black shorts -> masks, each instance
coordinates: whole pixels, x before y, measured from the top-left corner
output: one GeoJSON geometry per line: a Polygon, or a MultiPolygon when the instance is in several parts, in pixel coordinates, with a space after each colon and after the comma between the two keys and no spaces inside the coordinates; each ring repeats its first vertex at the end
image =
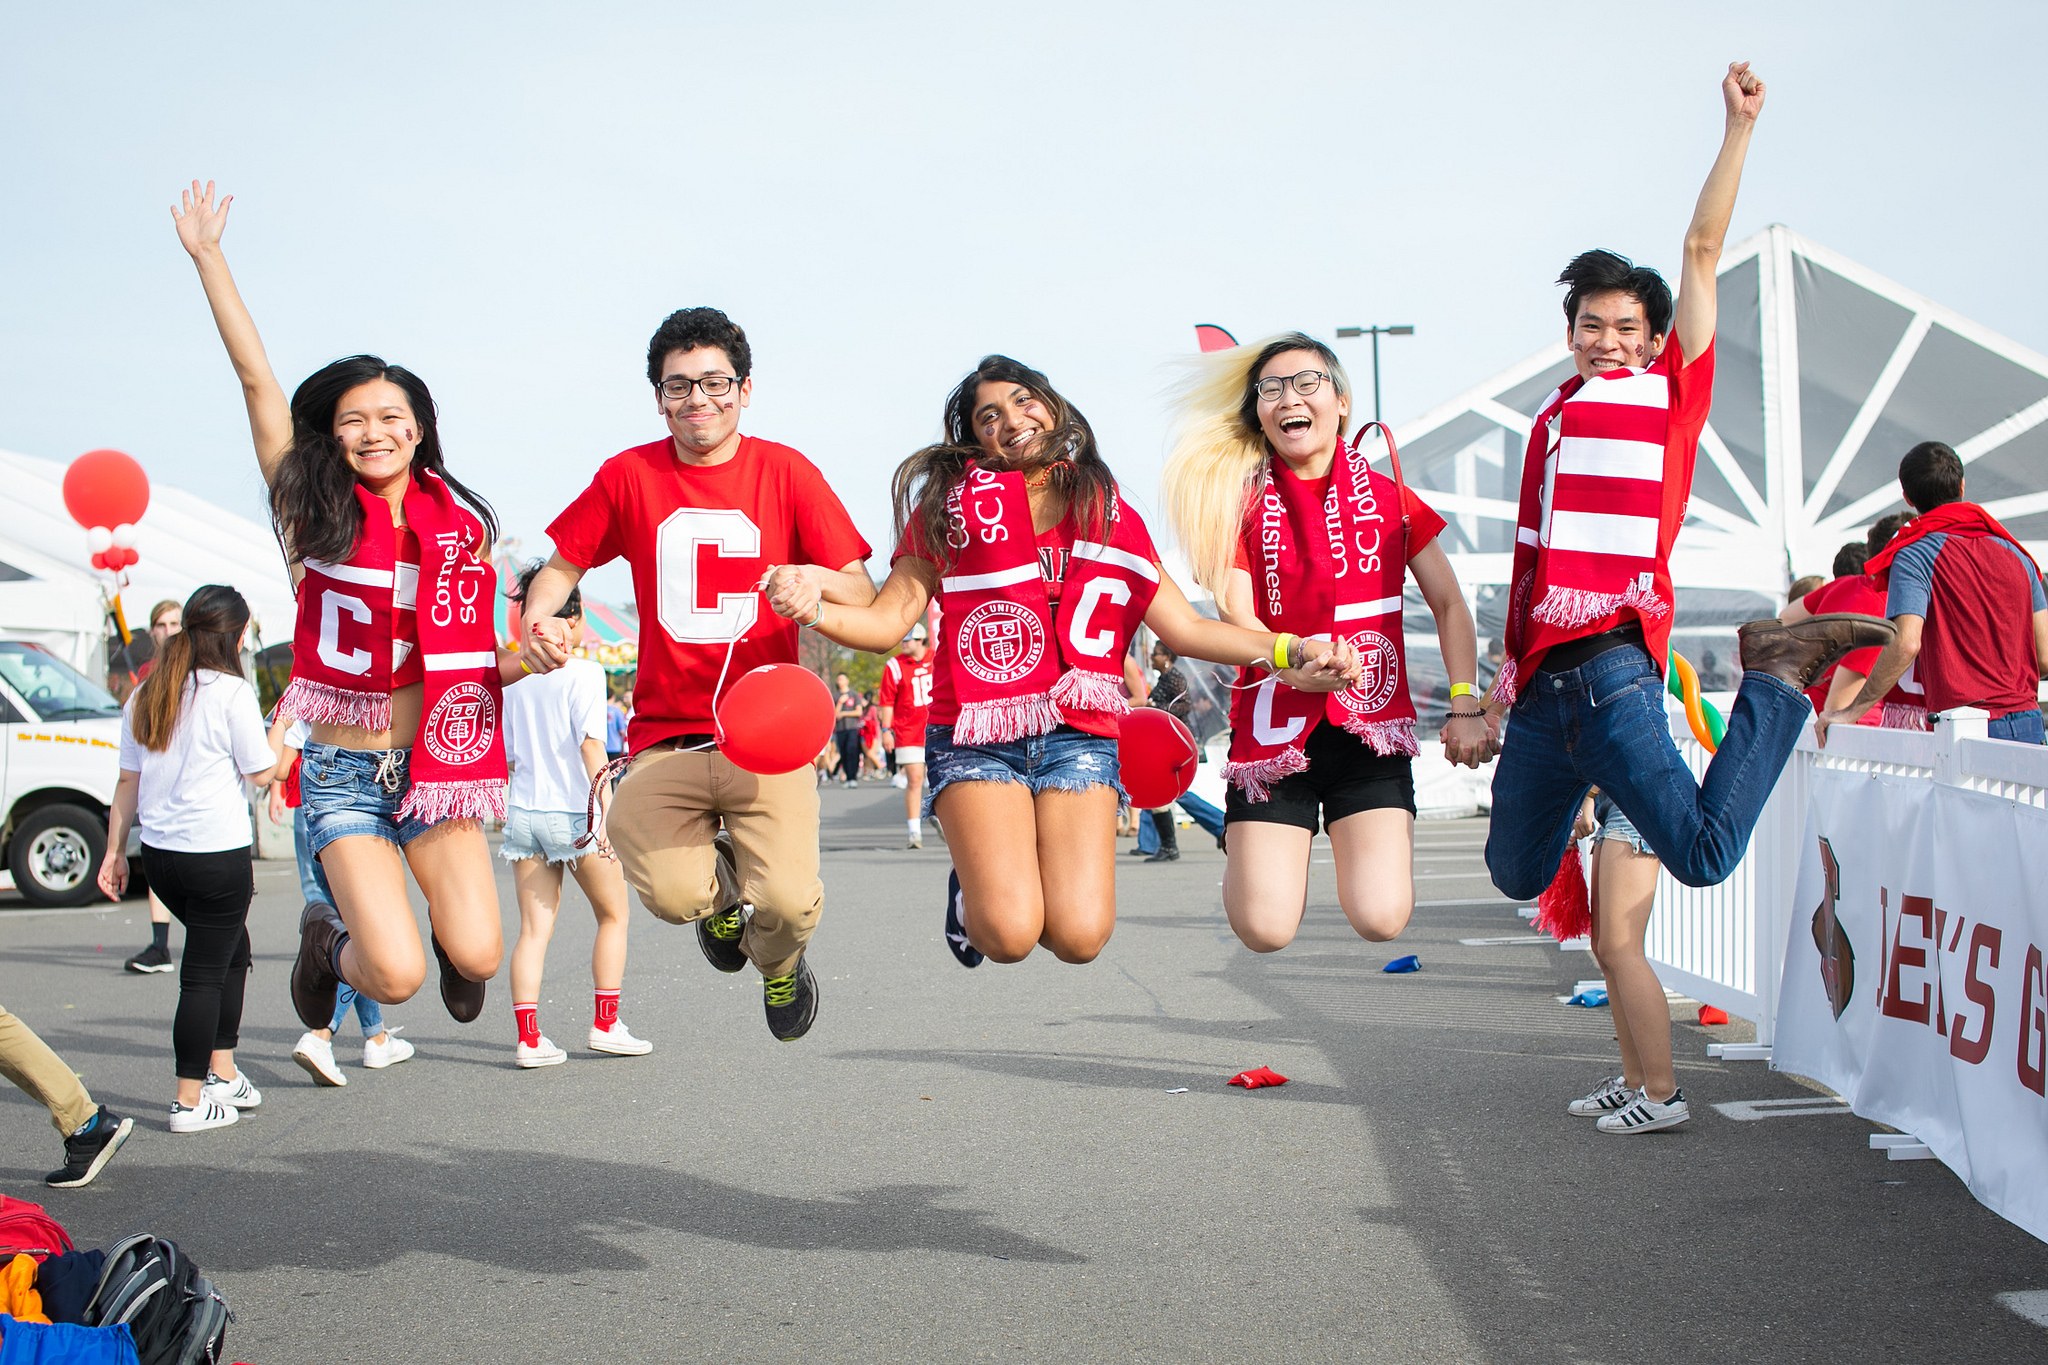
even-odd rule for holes
{"type": "Polygon", "coordinates": [[[1225,824],[1242,821],[1292,825],[1313,832],[1328,825],[1362,811],[1397,808],[1414,815],[1416,808],[1412,761],[1406,754],[1378,755],[1361,739],[1324,719],[1311,733],[1304,750],[1310,765],[1306,772],[1293,774],[1272,785],[1270,798],[1260,803],[1249,800],[1235,784],[1227,787],[1225,824]]]}

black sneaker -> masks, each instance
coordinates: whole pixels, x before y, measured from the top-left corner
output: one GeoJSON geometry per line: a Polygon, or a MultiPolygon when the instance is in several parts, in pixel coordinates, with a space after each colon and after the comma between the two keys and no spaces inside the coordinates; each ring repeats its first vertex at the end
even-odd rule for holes
{"type": "Polygon", "coordinates": [[[142,974],[157,974],[171,972],[175,965],[169,951],[152,943],[125,961],[124,966],[127,971],[142,974]]]}
{"type": "Polygon", "coordinates": [[[300,926],[301,942],[290,980],[290,991],[295,1011],[308,1029],[326,1029],[332,1023],[339,980],[333,965],[337,947],[348,936],[334,908],[318,901],[308,901],[303,908],[300,926]]]}
{"type": "Polygon", "coordinates": [[[696,922],[697,939],[704,956],[716,970],[727,974],[739,972],[749,962],[741,946],[745,917],[732,842],[729,834],[722,830],[715,838],[717,886],[721,909],[696,922]]]}
{"type": "Polygon", "coordinates": [[[808,1032],[816,1018],[820,993],[814,976],[806,960],[800,956],[794,972],[789,975],[763,979],[766,1020],[771,1031],[781,1042],[797,1041],[808,1032]]]}
{"type": "Polygon", "coordinates": [[[45,1176],[45,1185],[58,1188],[75,1188],[89,1184],[126,1141],[133,1128],[133,1120],[119,1115],[105,1105],[100,1105],[88,1130],[65,1138],[65,1166],[45,1176]]]}
{"type": "Polygon", "coordinates": [[[440,994],[446,1008],[452,1018],[461,1023],[473,1022],[481,1013],[485,1002],[487,982],[471,981],[457,970],[438,941],[438,936],[431,936],[431,945],[440,969],[440,994]]]}
{"type": "Polygon", "coordinates": [[[957,871],[950,871],[944,920],[944,936],[949,949],[963,967],[975,968],[985,960],[985,955],[973,946],[964,929],[964,900],[957,871]]]}
{"type": "Polygon", "coordinates": [[[1154,863],[1175,861],[1179,859],[1180,854],[1177,848],[1163,847],[1143,860],[1149,863],[1154,863]]]}

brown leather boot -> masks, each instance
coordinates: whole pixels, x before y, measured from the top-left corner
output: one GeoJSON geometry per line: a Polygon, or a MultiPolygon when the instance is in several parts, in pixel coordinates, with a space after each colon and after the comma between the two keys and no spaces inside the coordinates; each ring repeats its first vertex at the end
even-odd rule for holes
{"type": "Polygon", "coordinates": [[[1897,630],[1888,620],[1860,614],[1835,613],[1812,616],[1787,626],[1776,618],[1746,623],[1738,631],[1741,660],[1744,670],[1766,673],[1801,691],[1811,686],[1826,669],[1852,650],[1889,645],[1897,630]]]}

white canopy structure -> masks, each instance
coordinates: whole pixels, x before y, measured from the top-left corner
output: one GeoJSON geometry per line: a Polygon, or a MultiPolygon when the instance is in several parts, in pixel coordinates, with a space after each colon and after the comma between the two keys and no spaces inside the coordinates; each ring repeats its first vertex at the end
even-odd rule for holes
{"type": "MultiPolygon", "coordinates": [[[[61,493],[64,463],[0,450],[0,489],[5,489],[5,511],[0,516],[0,637],[35,640],[96,678],[104,667],[104,609],[114,576],[90,570],[84,532],[68,515],[61,493]]],[[[147,512],[137,525],[139,562],[129,570],[122,600],[133,630],[147,627],[141,617],[158,599],[184,599],[201,584],[222,583],[236,587],[251,604],[252,618],[267,645],[288,641],[294,620],[294,598],[282,557],[268,527],[230,512],[181,489],[155,483],[147,512]]]]}
{"type": "MultiPolygon", "coordinates": [[[[2041,556],[2048,548],[2048,359],[1775,224],[1727,251],[1720,273],[1715,402],[1702,442],[1688,516],[1671,565],[1680,593],[1675,646],[1688,653],[1728,650],[1727,627],[1749,616],[1774,614],[1792,577],[1827,571],[1835,550],[1888,511],[1902,508],[1895,476],[1899,457],[1920,440],[1945,440],[1966,462],[1968,492],[2041,556]]],[[[1478,598],[1482,636],[1497,635],[1513,543],[1523,449],[1534,414],[1548,394],[1573,372],[1556,314],[1558,342],[1399,429],[1404,475],[1450,522],[1444,541],[1462,581],[1478,598]]]]}

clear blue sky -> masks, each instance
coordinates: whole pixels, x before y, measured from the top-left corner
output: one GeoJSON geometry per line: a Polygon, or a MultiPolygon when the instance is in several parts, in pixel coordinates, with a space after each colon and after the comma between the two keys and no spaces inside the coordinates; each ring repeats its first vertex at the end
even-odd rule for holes
{"type": "MultiPolygon", "coordinates": [[[[1382,350],[1388,416],[1414,416],[1559,335],[1555,271],[1576,249],[1606,244],[1668,269],[1719,132],[1718,74],[1729,58],[1750,58],[1770,87],[1733,234],[1779,221],[2038,350],[2048,351],[2048,284],[2041,266],[2044,5],[1798,3],[1618,6],[1097,3],[991,8],[946,4],[418,4],[12,6],[0,58],[0,163],[17,199],[0,232],[0,446],[60,460],[100,444],[134,452],[155,477],[262,516],[240,398],[166,210],[193,175],[235,194],[228,252],[287,388],[333,356],[370,349],[418,370],[436,391],[453,469],[488,496],[529,548],[607,454],[661,434],[643,372],[646,337],[671,308],[708,302],[729,310],[754,340],[757,390],[745,428],[807,451],[885,553],[889,471],[936,430],[943,394],[983,352],[1003,350],[1042,368],[1087,413],[1139,504],[1153,504],[1174,364],[1203,320],[1252,335],[1378,321],[1417,326],[1382,350]]],[[[1344,342],[1356,381],[1369,383],[1362,343],[1344,342]]]]}

